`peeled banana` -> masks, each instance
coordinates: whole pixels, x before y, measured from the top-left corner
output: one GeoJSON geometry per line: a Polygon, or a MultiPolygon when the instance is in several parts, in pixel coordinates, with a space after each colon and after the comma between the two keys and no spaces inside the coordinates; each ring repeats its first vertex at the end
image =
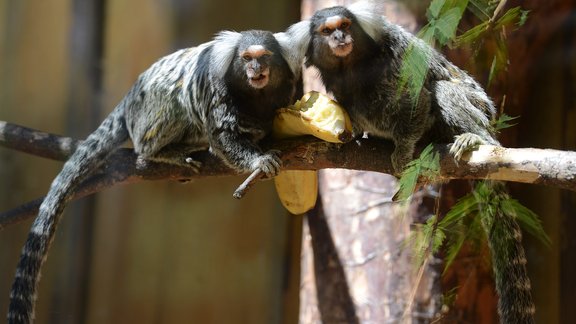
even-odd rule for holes
{"type": "MultiPolygon", "coordinates": [[[[277,139],[282,139],[306,135],[312,135],[326,141],[334,143],[343,143],[352,139],[352,124],[346,111],[332,99],[318,92],[313,91],[306,94],[293,105],[277,110],[273,125],[273,136],[277,139]]],[[[317,171],[300,170],[296,171],[289,170],[280,172],[274,179],[276,190],[283,205],[291,214],[303,214],[315,206],[318,193],[318,182],[317,171]]]]}

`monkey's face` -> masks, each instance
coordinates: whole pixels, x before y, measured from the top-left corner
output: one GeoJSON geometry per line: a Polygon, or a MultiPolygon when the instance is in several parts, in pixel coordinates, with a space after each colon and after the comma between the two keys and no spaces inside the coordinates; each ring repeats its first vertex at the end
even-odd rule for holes
{"type": "Polygon", "coordinates": [[[240,52],[240,59],[243,64],[248,84],[255,89],[261,89],[268,85],[270,78],[270,64],[273,53],[261,45],[252,45],[240,52]]]}
{"type": "Polygon", "coordinates": [[[316,29],[316,34],[323,39],[325,44],[327,44],[333,54],[338,57],[346,57],[353,51],[353,38],[350,32],[350,28],[352,24],[352,20],[341,15],[334,15],[326,18],[316,29]]]}

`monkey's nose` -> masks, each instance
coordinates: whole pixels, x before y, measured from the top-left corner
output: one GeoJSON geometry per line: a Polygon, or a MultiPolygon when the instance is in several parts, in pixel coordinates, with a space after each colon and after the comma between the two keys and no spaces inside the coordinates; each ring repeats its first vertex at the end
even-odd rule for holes
{"type": "Polygon", "coordinates": [[[247,76],[250,78],[256,78],[264,76],[266,76],[269,74],[269,70],[267,69],[263,69],[259,67],[258,68],[254,68],[250,69],[247,70],[247,76]]]}
{"type": "Polygon", "coordinates": [[[333,39],[337,42],[342,45],[344,45],[345,41],[345,37],[344,33],[339,30],[335,30],[332,35],[333,39]]]}

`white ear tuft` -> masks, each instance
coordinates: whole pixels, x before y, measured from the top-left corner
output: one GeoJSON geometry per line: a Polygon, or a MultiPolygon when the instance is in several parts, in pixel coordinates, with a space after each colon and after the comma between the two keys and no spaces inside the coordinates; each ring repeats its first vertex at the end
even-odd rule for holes
{"type": "Polygon", "coordinates": [[[290,68],[295,76],[299,77],[303,61],[309,46],[311,38],[310,31],[310,21],[304,20],[292,25],[284,32],[275,33],[274,35],[280,45],[284,59],[288,62],[290,68]]]}
{"type": "Polygon", "coordinates": [[[219,78],[223,78],[233,59],[239,42],[242,36],[240,33],[232,31],[222,31],[217,34],[212,43],[211,64],[210,68],[213,74],[219,78]]]}
{"type": "Polygon", "coordinates": [[[353,13],[363,30],[374,40],[378,40],[383,32],[383,27],[385,24],[385,18],[378,12],[381,12],[378,7],[378,4],[372,1],[359,1],[347,6],[348,10],[353,13]]]}

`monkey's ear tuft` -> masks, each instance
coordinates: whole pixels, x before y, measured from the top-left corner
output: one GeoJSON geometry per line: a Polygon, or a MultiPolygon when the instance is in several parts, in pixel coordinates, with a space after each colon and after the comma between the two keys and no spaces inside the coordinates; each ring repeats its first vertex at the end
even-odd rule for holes
{"type": "Polygon", "coordinates": [[[380,9],[378,4],[373,1],[360,1],[352,4],[346,7],[356,18],[356,19],[362,28],[373,40],[377,41],[380,37],[384,29],[383,27],[385,24],[385,18],[378,12],[382,12],[380,9]]]}
{"type": "Polygon", "coordinates": [[[310,30],[310,21],[304,20],[290,26],[285,32],[274,33],[274,35],[280,46],[282,51],[282,55],[287,62],[291,70],[296,77],[299,77],[301,72],[301,67],[305,56],[310,44],[311,39],[310,30]]]}
{"type": "Polygon", "coordinates": [[[211,71],[216,77],[223,78],[227,71],[235,55],[238,44],[242,36],[240,33],[232,31],[221,31],[214,37],[211,58],[211,71]]]}

